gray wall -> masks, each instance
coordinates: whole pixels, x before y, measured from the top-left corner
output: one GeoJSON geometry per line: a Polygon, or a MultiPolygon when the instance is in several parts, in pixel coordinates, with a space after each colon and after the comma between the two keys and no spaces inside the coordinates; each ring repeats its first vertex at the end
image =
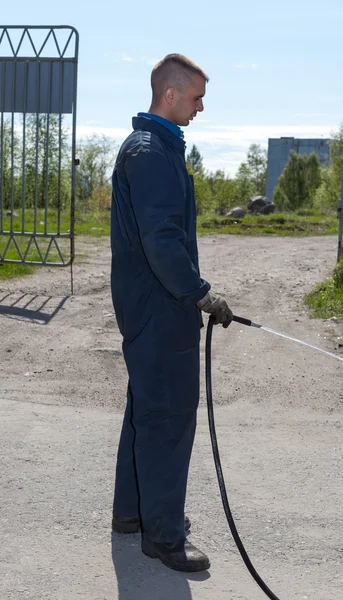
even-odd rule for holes
{"type": "Polygon", "coordinates": [[[327,139],[297,139],[290,137],[289,138],[269,139],[268,144],[267,188],[266,194],[269,199],[273,199],[274,190],[278,183],[278,178],[282,173],[289,159],[290,154],[292,150],[300,154],[309,154],[312,152],[316,152],[322,165],[327,164],[329,156],[329,147],[327,139]]]}

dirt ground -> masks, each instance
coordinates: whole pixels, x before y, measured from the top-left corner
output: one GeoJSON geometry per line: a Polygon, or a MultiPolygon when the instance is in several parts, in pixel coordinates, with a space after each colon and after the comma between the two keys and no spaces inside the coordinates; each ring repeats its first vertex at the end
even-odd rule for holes
{"type": "MultiPolygon", "coordinates": [[[[210,554],[212,567],[208,574],[187,577],[141,555],[138,536],[111,536],[110,523],[116,450],[125,400],[126,374],[121,352],[121,340],[114,317],[109,288],[110,250],[107,238],[77,240],[78,260],[74,268],[75,294],[71,298],[69,270],[46,268],[20,280],[0,282],[1,373],[0,378],[0,600],[198,600],[258,600],[265,597],[250,578],[233,543],[220,505],[206,418],[204,376],[199,413],[199,423],[190,476],[187,511],[192,521],[192,541],[210,554]]],[[[233,323],[228,330],[216,327],[213,339],[213,382],[219,443],[229,496],[238,528],[255,566],[279,599],[339,600],[342,596],[343,527],[342,492],[343,363],[274,335],[233,323]]],[[[213,289],[225,295],[234,313],[343,356],[343,325],[335,320],[310,320],[302,303],[305,293],[329,275],[336,261],[337,241],[335,237],[294,238],[223,236],[208,236],[198,240],[202,275],[211,282],[213,289]]],[[[204,334],[201,355],[204,364],[204,334]]]]}

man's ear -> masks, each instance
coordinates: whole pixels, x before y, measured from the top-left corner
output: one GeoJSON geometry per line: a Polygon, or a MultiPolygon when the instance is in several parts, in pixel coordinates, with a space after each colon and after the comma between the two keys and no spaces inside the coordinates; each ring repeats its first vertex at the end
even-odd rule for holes
{"type": "Polygon", "coordinates": [[[175,95],[175,91],[174,88],[170,87],[171,88],[167,88],[165,92],[165,98],[168,104],[171,104],[173,101],[175,95]]]}

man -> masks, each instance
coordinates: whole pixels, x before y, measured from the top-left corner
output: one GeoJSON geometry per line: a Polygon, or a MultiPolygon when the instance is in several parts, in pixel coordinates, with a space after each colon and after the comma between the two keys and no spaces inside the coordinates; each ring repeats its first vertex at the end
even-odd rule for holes
{"type": "Polygon", "coordinates": [[[182,55],[170,54],[154,67],[151,77],[153,98],[149,113],[140,113],[133,120],[133,132],[121,146],[113,173],[113,197],[111,219],[112,272],[111,279],[113,301],[119,328],[123,337],[123,352],[129,376],[127,404],[118,452],[112,526],[114,531],[124,533],[142,531],[142,551],[150,557],[159,559],[170,568],[187,572],[209,569],[209,558],[186,539],[190,523],[184,514],[188,473],[196,425],[196,415],[199,399],[199,347],[202,310],[213,315],[216,322],[228,327],[233,316],[225,300],[210,293],[210,284],[200,278],[196,237],[196,213],[193,184],[185,166],[185,144],[180,126],[187,126],[203,108],[203,100],[208,77],[200,67],[182,55]]]}

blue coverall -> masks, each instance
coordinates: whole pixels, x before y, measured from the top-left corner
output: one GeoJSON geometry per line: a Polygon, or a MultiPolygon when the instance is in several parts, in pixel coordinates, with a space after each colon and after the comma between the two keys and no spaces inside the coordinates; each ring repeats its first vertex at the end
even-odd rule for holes
{"type": "Polygon", "coordinates": [[[123,352],[129,376],[127,403],[118,452],[114,504],[114,514],[127,517],[141,517],[144,535],[158,542],[172,542],[185,538],[184,521],[184,508],[189,467],[196,425],[196,415],[199,399],[199,365],[200,313],[195,303],[205,296],[210,286],[199,274],[196,234],[196,213],[193,180],[186,171],[184,141],[162,125],[146,117],[133,117],[133,131],[120,148],[112,178],[113,190],[111,220],[111,237],[112,259],[111,283],[113,302],[118,325],[123,338],[123,352]]]}

